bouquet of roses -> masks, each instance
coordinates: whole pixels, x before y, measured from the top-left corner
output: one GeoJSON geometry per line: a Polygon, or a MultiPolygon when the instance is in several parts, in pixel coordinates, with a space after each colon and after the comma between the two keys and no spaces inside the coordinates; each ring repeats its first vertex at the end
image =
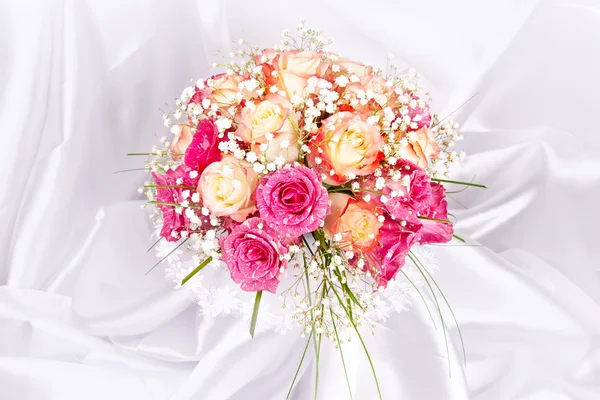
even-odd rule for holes
{"type": "Polygon", "coordinates": [[[184,276],[180,284],[185,284],[210,264],[227,270],[231,280],[243,291],[255,293],[249,332],[254,335],[263,292],[278,294],[283,306],[291,307],[293,319],[319,351],[322,335],[340,345],[343,332],[353,331],[363,343],[359,327],[373,324],[379,303],[377,295],[393,283],[409,259],[429,284],[432,277],[411,249],[416,246],[451,241],[454,227],[448,217],[446,193],[442,182],[460,183],[443,179],[452,163],[460,158],[452,148],[457,139],[456,124],[433,115],[414,73],[400,74],[388,59],[385,71],[340,56],[324,48],[331,43],[318,31],[299,25],[297,36],[284,31],[281,47],[260,49],[241,40],[227,60],[214,66],[224,67],[225,72],[197,82],[184,90],[173,111],[164,115],[165,123],[176,136],[151,150],[146,167],[154,179],[145,185],[148,203],[156,206],[153,218],[160,231],[160,241],[176,242],[178,248],[193,253],[198,265],[184,276]]]}

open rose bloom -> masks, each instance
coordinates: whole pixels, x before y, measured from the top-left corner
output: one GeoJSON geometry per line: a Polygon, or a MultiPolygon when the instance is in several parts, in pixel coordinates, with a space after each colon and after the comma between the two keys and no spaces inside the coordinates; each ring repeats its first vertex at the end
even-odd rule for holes
{"type": "Polygon", "coordinates": [[[415,74],[395,76],[393,67],[385,71],[325,50],[320,32],[301,27],[296,38],[285,32],[281,48],[261,50],[246,45],[234,50],[226,72],[196,82],[184,90],[173,113],[165,115],[165,123],[175,135],[154,149],[147,164],[155,179],[146,186],[151,205],[157,205],[153,217],[164,241],[177,243],[179,252],[191,252],[197,264],[177,276],[185,283],[204,274],[203,268],[223,268],[238,293],[251,292],[256,301],[251,320],[255,324],[263,291],[279,295],[305,335],[324,335],[338,343],[340,332],[352,330],[366,320],[370,324],[382,320],[381,303],[399,310],[389,292],[416,274],[420,283],[432,279],[418,248],[428,244],[442,244],[454,239],[453,223],[449,220],[445,184],[448,169],[459,158],[452,147],[459,138],[455,124],[433,115],[415,74]]]}

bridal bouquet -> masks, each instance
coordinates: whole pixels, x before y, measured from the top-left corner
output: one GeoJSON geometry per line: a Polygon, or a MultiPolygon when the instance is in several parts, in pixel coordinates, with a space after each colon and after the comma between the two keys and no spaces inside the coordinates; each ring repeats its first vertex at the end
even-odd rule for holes
{"type": "Polygon", "coordinates": [[[198,264],[181,278],[182,285],[199,277],[207,266],[228,271],[228,277],[241,291],[253,293],[249,333],[254,334],[263,296],[276,295],[283,309],[291,310],[292,319],[318,351],[323,335],[340,346],[349,331],[358,336],[364,348],[360,327],[371,329],[381,318],[379,296],[399,278],[411,280],[402,268],[410,261],[431,288],[431,275],[413,251],[414,247],[451,241],[454,227],[448,216],[445,183],[462,183],[444,179],[451,164],[461,157],[452,149],[459,136],[455,124],[431,113],[428,96],[422,92],[416,73],[400,74],[388,59],[385,71],[339,55],[325,48],[329,43],[320,32],[300,25],[296,36],[284,31],[280,47],[260,49],[241,39],[227,59],[216,65],[226,71],[185,88],[174,109],[163,116],[175,137],[164,140],[148,154],[147,168],[154,178],[144,185],[149,204],[155,205],[154,221],[160,230],[160,241],[177,243],[176,249],[190,252],[198,264]]]}

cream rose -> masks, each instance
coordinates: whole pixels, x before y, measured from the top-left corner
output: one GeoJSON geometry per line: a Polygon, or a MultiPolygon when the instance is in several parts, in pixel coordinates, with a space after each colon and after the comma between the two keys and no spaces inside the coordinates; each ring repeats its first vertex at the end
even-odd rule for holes
{"type": "Polygon", "coordinates": [[[355,113],[347,112],[340,112],[324,120],[320,129],[317,134],[309,143],[311,150],[308,156],[308,161],[311,166],[326,175],[325,182],[331,184],[341,184],[349,180],[349,175],[367,175],[371,173],[377,168],[382,157],[381,149],[383,142],[378,126],[367,123],[365,117],[355,113]]]}
{"type": "MultiPolygon", "coordinates": [[[[298,138],[297,133],[294,131],[290,133],[279,133],[271,140],[266,143],[260,144],[256,143],[251,146],[252,151],[264,157],[264,161],[269,162],[273,162],[281,156],[282,156],[287,164],[298,160],[299,153],[297,144],[298,138]]],[[[263,158],[259,158],[259,161],[263,161],[263,158]]]]}
{"type": "Polygon", "coordinates": [[[248,103],[236,120],[238,127],[235,134],[249,144],[256,143],[265,143],[267,140],[266,136],[269,132],[275,135],[281,133],[295,133],[295,129],[288,117],[292,108],[291,103],[283,97],[275,94],[270,94],[265,97],[265,100],[257,104],[248,103]]]}
{"type": "Polygon", "coordinates": [[[275,73],[275,81],[279,89],[283,90],[287,94],[287,98],[291,99],[294,94],[302,95],[303,89],[306,85],[308,80],[311,76],[322,76],[328,68],[328,64],[322,60],[322,53],[314,51],[307,51],[291,50],[282,52],[273,59],[273,66],[275,73]]]}
{"type": "Polygon", "coordinates": [[[211,86],[212,91],[208,98],[212,103],[216,103],[220,106],[226,106],[232,104],[237,103],[237,96],[240,91],[238,84],[243,81],[243,77],[238,75],[219,74],[212,78],[213,82],[211,86]]]}
{"type": "Polygon", "coordinates": [[[172,156],[174,160],[178,160],[185,155],[187,149],[192,141],[193,137],[191,130],[191,123],[187,122],[179,124],[179,131],[171,143],[171,150],[172,156]]]}
{"type": "Polygon", "coordinates": [[[403,147],[398,155],[402,158],[412,162],[422,168],[426,168],[428,165],[430,160],[435,159],[439,156],[440,149],[431,133],[426,126],[416,131],[408,133],[406,137],[408,141],[408,145],[403,147]]]}
{"type": "Polygon", "coordinates": [[[348,195],[340,193],[330,193],[329,197],[331,204],[331,213],[325,218],[324,229],[329,238],[334,238],[337,234],[341,240],[340,245],[348,250],[351,245],[353,250],[357,250],[364,253],[371,251],[377,246],[380,230],[383,224],[377,219],[375,207],[367,203],[357,200],[348,195]]]}
{"type": "Polygon", "coordinates": [[[256,174],[249,165],[230,156],[226,156],[221,161],[210,164],[203,172],[198,183],[197,190],[201,196],[203,205],[209,209],[213,215],[221,217],[229,217],[238,222],[244,222],[248,216],[256,211],[256,207],[253,197],[258,181],[256,174]]]}

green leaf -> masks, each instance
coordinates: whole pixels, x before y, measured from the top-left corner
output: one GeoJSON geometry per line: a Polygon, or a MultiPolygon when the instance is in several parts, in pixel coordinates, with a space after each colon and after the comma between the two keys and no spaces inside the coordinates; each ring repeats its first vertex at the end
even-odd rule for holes
{"type": "Polygon", "coordinates": [[[212,256],[209,256],[208,258],[203,261],[200,265],[193,270],[182,280],[181,285],[183,285],[187,282],[213,260],[212,256]]]}
{"type": "Polygon", "coordinates": [[[250,324],[250,329],[249,331],[252,338],[254,337],[255,330],[256,326],[260,303],[262,295],[262,291],[257,291],[256,294],[253,311],[250,324]]]}
{"type": "Polygon", "coordinates": [[[485,185],[472,183],[459,181],[450,180],[435,178],[430,179],[433,181],[434,181],[446,183],[458,184],[463,185],[476,187],[488,189],[487,188],[485,185]]]}

